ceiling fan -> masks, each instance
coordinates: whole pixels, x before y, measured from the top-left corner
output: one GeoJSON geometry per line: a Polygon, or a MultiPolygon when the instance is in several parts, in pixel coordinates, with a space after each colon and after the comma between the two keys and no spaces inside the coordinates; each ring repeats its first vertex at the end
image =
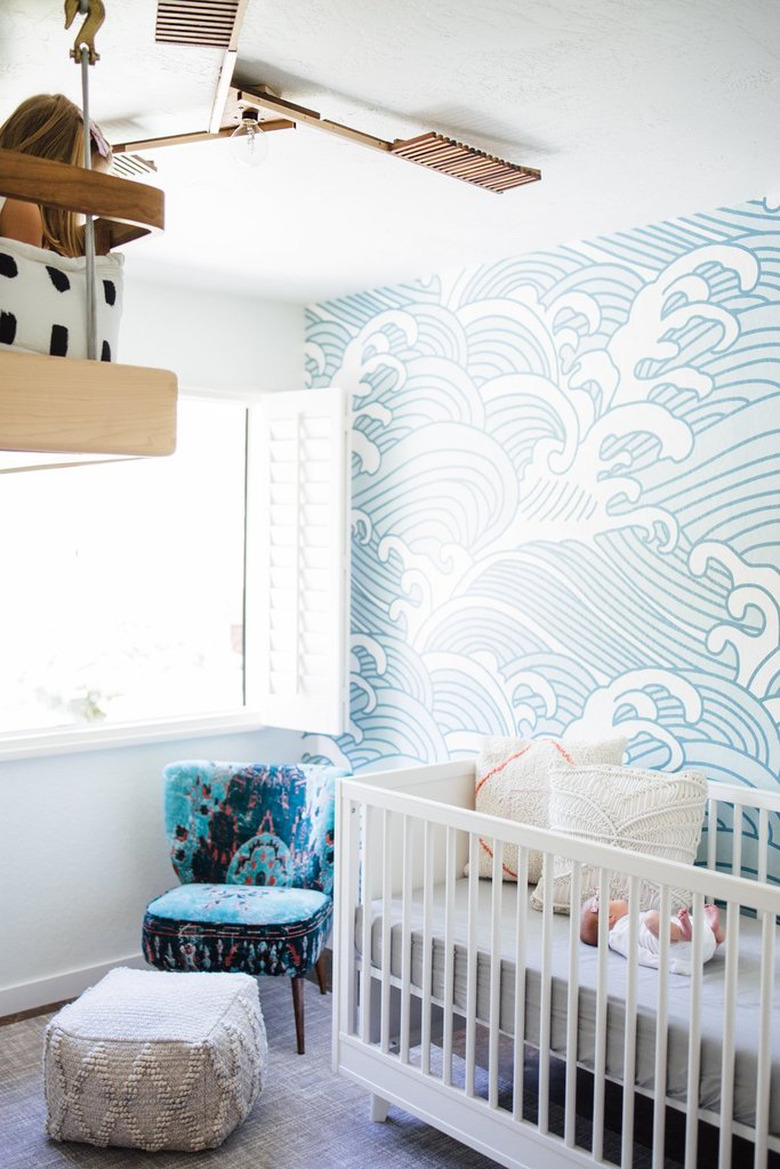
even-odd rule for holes
{"type": "Polygon", "coordinates": [[[290,102],[263,85],[233,85],[233,76],[237,59],[239,31],[249,0],[157,0],[155,43],[222,48],[224,53],[218,86],[207,129],[167,137],[121,143],[113,146],[116,171],[129,176],[147,171],[151,166],[137,155],[139,151],[233,135],[240,124],[248,126],[251,135],[256,128],[263,132],[293,129],[299,124],[427,168],[495,193],[501,193],[542,178],[539,170],[508,161],[434,131],[430,131],[409,139],[386,140],[349,126],[323,118],[319,112],[290,102]]]}

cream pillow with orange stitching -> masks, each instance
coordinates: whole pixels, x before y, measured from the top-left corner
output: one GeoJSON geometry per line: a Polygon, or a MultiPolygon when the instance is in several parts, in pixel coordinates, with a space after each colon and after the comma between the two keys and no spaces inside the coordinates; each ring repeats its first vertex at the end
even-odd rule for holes
{"type": "MultiPolygon", "coordinates": [[[[480,812],[546,829],[548,825],[549,775],[551,768],[561,766],[586,766],[592,764],[621,764],[627,743],[624,737],[588,743],[540,739],[531,740],[505,737],[490,737],[483,740],[482,750],[477,758],[475,780],[475,809],[480,812]]],[[[492,878],[493,839],[480,838],[479,877],[492,878]]],[[[506,844],[503,850],[502,864],[504,880],[517,880],[517,846],[506,844]]],[[[535,883],[541,878],[542,854],[531,850],[528,859],[528,882],[535,883]]]]}

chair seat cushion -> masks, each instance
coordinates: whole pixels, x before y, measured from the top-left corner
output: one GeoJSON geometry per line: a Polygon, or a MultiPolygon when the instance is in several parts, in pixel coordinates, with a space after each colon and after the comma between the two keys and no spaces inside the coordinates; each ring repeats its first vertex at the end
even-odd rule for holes
{"type": "Polygon", "coordinates": [[[277,974],[303,975],[312,967],[320,956],[330,930],[333,903],[331,898],[316,890],[262,886],[194,883],[175,887],[150,903],[146,911],[143,928],[144,955],[150,964],[162,970],[237,971],[254,975],[277,974]]]}

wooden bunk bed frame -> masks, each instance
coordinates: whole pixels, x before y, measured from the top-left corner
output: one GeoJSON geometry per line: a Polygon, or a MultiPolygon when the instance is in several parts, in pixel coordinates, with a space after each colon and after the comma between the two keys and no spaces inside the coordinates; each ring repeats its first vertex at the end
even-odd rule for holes
{"type": "MultiPolygon", "coordinates": [[[[0,347],[0,450],[142,456],[169,455],[176,449],[177,377],[170,371],[111,363],[15,352],[0,347]]],[[[97,254],[164,228],[164,194],[157,188],[30,155],[0,149],[0,195],[94,216],[97,254]]],[[[51,254],[42,251],[42,263],[51,254]]]]}

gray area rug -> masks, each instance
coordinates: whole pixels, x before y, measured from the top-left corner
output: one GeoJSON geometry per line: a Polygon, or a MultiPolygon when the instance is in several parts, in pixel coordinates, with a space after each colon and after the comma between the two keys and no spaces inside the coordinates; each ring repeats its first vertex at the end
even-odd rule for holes
{"type": "MultiPolygon", "coordinates": [[[[331,1071],[331,996],[321,996],[313,982],[305,984],[306,1056],[296,1056],[292,1002],[288,979],[260,979],[260,992],[270,1048],[268,1085],[245,1123],[219,1149],[198,1153],[157,1153],[54,1142],[45,1137],[41,1065],[42,1033],[49,1016],[39,1016],[0,1027],[0,1166],[4,1169],[65,1169],[71,1165],[107,1169],[142,1166],[157,1169],[199,1169],[218,1165],[232,1169],[269,1169],[282,1164],[287,1169],[338,1169],[364,1169],[375,1161],[385,1169],[437,1167],[441,1169],[493,1169],[493,1162],[400,1110],[391,1107],[387,1124],[372,1124],[368,1118],[368,1097],[361,1089],[331,1071]]],[[[619,1162],[619,1136],[617,1131],[608,1138],[606,1157],[619,1162]]],[[[636,1145],[634,1165],[638,1169],[650,1165],[649,1149],[636,1145]]],[[[562,1110],[553,1101],[550,1112],[553,1132],[562,1121],[562,1110]]],[[[589,1143],[589,1125],[586,1118],[578,1124],[578,1142],[589,1143]]],[[[528,1087],[533,1089],[534,1061],[527,1062],[528,1087]]],[[[668,1169],[676,1169],[677,1162],[667,1158],[668,1169]]],[[[534,1109],[532,1090],[526,1098],[534,1109]]]]}
{"type": "Polygon", "coordinates": [[[269,1041],[269,1082],[246,1121],[218,1149],[195,1153],[154,1153],[49,1141],[44,1132],[45,1113],[41,1071],[42,1033],[49,1016],[39,1016],[0,1028],[0,1166],[4,1169],[63,1169],[74,1166],[105,1169],[142,1166],[151,1169],[196,1169],[219,1166],[223,1169],[267,1169],[282,1165],[287,1169],[335,1169],[342,1166],[363,1169],[375,1160],[386,1169],[414,1166],[442,1169],[494,1169],[494,1163],[405,1113],[392,1109],[387,1124],[372,1124],[368,1117],[368,1098],[362,1090],[331,1071],[331,995],[321,996],[314,983],[305,983],[306,1055],[296,1055],[292,1001],[288,978],[260,979],[260,993],[269,1041]]]}

